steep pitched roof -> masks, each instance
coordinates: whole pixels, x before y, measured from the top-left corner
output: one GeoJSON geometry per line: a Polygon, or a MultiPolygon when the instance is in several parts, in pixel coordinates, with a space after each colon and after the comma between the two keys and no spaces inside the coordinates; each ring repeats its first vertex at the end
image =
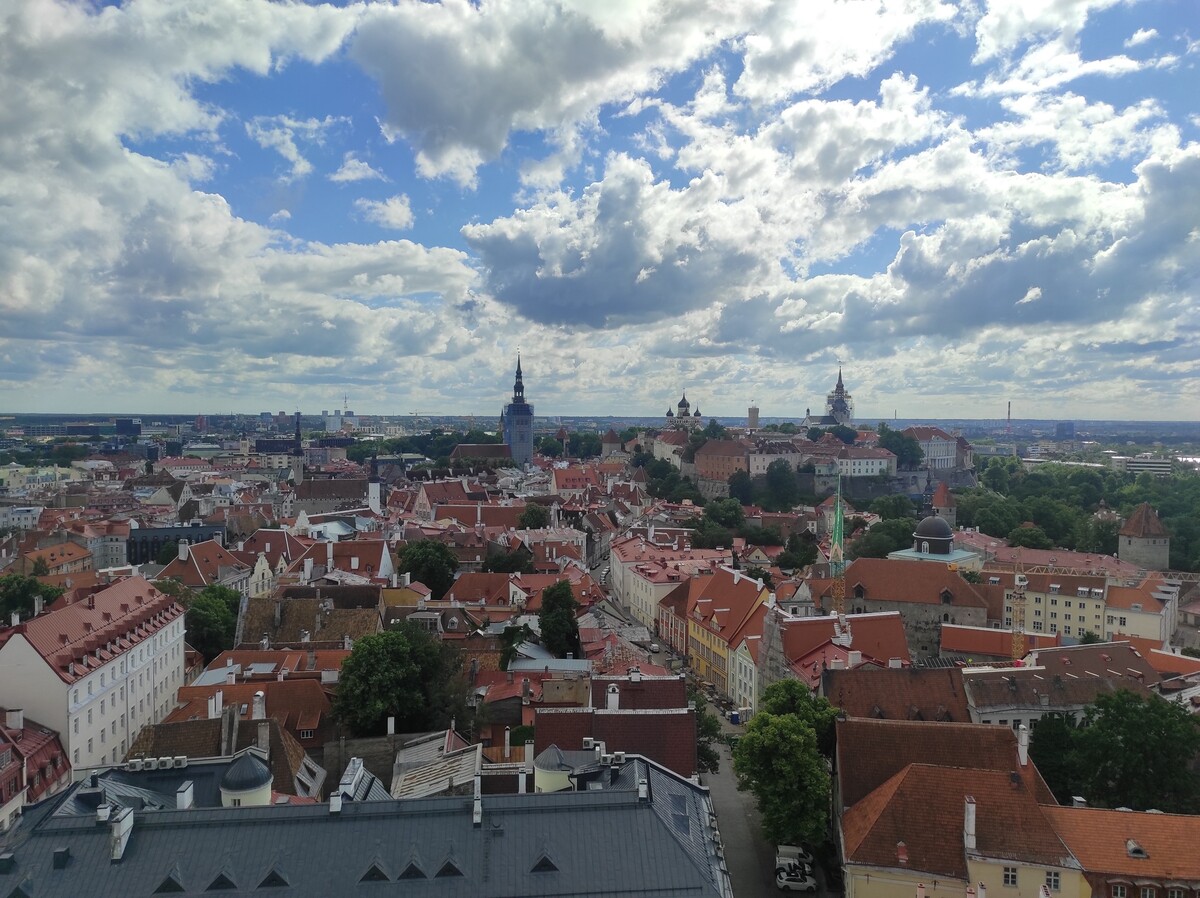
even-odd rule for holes
{"type": "Polygon", "coordinates": [[[1134,511],[1126,521],[1119,531],[1119,535],[1136,538],[1167,538],[1169,534],[1159,519],[1157,514],[1148,502],[1143,502],[1134,511]]]}
{"type": "Polygon", "coordinates": [[[1060,840],[1033,792],[1022,787],[1015,788],[1008,772],[910,763],[843,815],[844,853],[848,863],[887,867],[898,867],[897,843],[904,842],[907,852],[907,869],[964,879],[969,876],[963,835],[966,799],[969,795],[975,803],[976,850],[982,856],[1057,867],[1071,864],[1070,852],[1060,840]]]}
{"type": "MultiPolygon", "coordinates": [[[[886,663],[892,658],[899,658],[903,661],[911,661],[902,620],[898,611],[845,616],[852,635],[850,649],[861,651],[865,657],[886,663]]],[[[840,623],[834,616],[818,616],[784,620],[782,638],[785,656],[790,663],[808,655],[835,636],[840,623]]]]}
{"type": "Polygon", "coordinates": [[[1016,732],[1007,727],[966,723],[932,723],[916,721],[850,718],[837,721],[837,772],[843,807],[852,807],[910,764],[928,764],[944,767],[962,767],[977,771],[1018,772],[1024,784],[1040,802],[1054,804],[1055,800],[1033,763],[1019,764],[1016,732]]]}
{"type": "Polygon", "coordinates": [[[190,587],[202,588],[218,581],[223,571],[234,570],[246,570],[248,566],[239,560],[215,540],[208,540],[186,547],[186,558],[175,557],[158,575],[158,579],[175,579],[190,587]]]}
{"type": "Polygon", "coordinates": [[[697,773],[695,711],[691,709],[670,709],[610,711],[591,708],[538,708],[535,715],[535,755],[554,745],[565,750],[581,750],[585,736],[604,741],[606,752],[620,751],[644,755],[682,776],[688,777],[697,773]]]}

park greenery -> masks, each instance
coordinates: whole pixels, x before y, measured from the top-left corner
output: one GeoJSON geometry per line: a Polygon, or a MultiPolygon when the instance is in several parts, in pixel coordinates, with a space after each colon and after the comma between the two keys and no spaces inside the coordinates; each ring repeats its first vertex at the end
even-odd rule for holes
{"type": "Polygon", "coordinates": [[[814,696],[798,680],[783,680],[768,686],[760,698],[760,709],[751,719],[733,751],[733,760],[739,788],[754,794],[762,819],[763,834],[768,841],[790,844],[823,842],[827,834],[831,781],[828,762],[833,746],[833,728],[836,711],[824,697],[814,696]]]}
{"type": "Polygon", "coordinates": [[[1017,458],[990,459],[979,471],[980,488],[957,492],[957,523],[1016,544],[1043,548],[1058,547],[1091,553],[1116,554],[1119,523],[1093,517],[1103,499],[1108,507],[1126,517],[1142,502],[1150,502],[1171,536],[1170,567],[1179,570],[1200,570],[1200,518],[1194,512],[1200,505],[1200,475],[1189,472],[1158,479],[1148,474],[1135,475],[1104,469],[1047,463],[1027,472],[1017,458]]]}
{"type": "Polygon", "coordinates": [[[232,588],[211,584],[200,590],[193,590],[172,579],[156,582],[155,586],[161,591],[176,598],[185,608],[185,622],[187,643],[202,655],[207,663],[222,652],[233,648],[241,599],[240,593],[232,588]]]}
{"type": "Polygon", "coordinates": [[[546,528],[550,522],[550,512],[545,506],[534,503],[528,503],[518,517],[518,528],[528,530],[546,528]]]}
{"type": "Polygon", "coordinates": [[[1057,800],[1069,804],[1073,796],[1081,795],[1093,806],[1139,810],[1155,809],[1169,813],[1196,814],[1200,809],[1200,775],[1194,770],[1194,760],[1200,750],[1200,722],[1181,704],[1152,695],[1139,695],[1127,690],[1101,696],[1087,708],[1080,726],[1069,715],[1049,714],[1034,724],[1029,753],[1057,800]]]}
{"type": "Polygon", "coordinates": [[[455,719],[465,720],[467,711],[467,683],[462,674],[458,652],[451,644],[444,643],[414,624],[403,622],[388,630],[358,638],[342,666],[333,706],[335,718],[355,736],[385,735],[388,717],[394,717],[397,733],[413,733],[445,728],[455,719]]]}

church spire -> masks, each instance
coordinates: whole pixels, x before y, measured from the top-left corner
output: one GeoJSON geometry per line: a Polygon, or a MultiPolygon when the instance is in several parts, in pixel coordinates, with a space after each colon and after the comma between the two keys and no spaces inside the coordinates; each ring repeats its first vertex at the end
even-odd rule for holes
{"type": "Polygon", "coordinates": [[[525,401],[522,369],[520,355],[518,351],[518,356],[515,377],[513,399],[513,403],[522,403],[525,401]]]}
{"type": "Polygon", "coordinates": [[[837,381],[835,389],[840,392],[844,392],[844,387],[842,373],[842,369],[839,364],[839,372],[837,381]]]}

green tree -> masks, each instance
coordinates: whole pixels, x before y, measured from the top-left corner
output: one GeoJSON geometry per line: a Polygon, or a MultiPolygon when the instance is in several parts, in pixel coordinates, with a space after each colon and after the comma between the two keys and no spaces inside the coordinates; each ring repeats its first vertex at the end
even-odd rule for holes
{"type": "Polygon", "coordinates": [[[51,575],[48,563],[45,558],[39,556],[34,561],[31,571],[32,577],[43,577],[51,575]]]}
{"type": "Polygon", "coordinates": [[[759,566],[751,565],[746,567],[744,573],[751,578],[757,580],[761,580],[768,590],[773,590],[775,586],[774,581],[769,569],[765,569],[759,566]]]}
{"type": "Polygon", "coordinates": [[[177,557],[178,549],[177,545],[170,542],[167,542],[161,546],[156,554],[155,559],[155,564],[166,566],[177,557]]]}
{"type": "Polygon", "coordinates": [[[719,719],[712,711],[704,695],[693,687],[688,687],[688,699],[696,707],[697,764],[700,772],[709,773],[717,773],[720,765],[720,755],[716,745],[721,736],[721,727],[719,719]]]}
{"type": "Polygon", "coordinates": [[[7,624],[13,612],[18,612],[24,619],[33,614],[36,606],[35,601],[40,596],[45,607],[63,594],[63,588],[42,583],[33,576],[12,573],[0,577],[0,621],[7,624]]]}
{"type": "Polygon", "coordinates": [[[533,555],[530,551],[522,546],[518,546],[515,550],[504,552],[490,548],[481,568],[486,572],[509,573],[534,573],[533,555]]]}
{"type": "Polygon", "coordinates": [[[857,433],[856,429],[842,424],[838,424],[828,429],[827,431],[847,445],[853,445],[857,437],[857,433]]]}
{"type": "MultiPolygon", "coordinates": [[[[1101,636],[1093,631],[1089,630],[1080,635],[1079,643],[1085,645],[1090,644],[1097,644],[1103,641],[1101,636]]],[[[1188,649],[1183,649],[1185,655],[1188,649]]]]}
{"type": "Polygon", "coordinates": [[[797,716],[813,729],[816,736],[818,749],[825,758],[832,758],[835,741],[835,722],[839,712],[825,697],[815,695],[800,680],[788,678],[771,684],[761,695],[759,710],[778,715],[792,714],[797,716]]]}
{"type": "Polygon", "coordinates": [[[563,451],[562,443],[553,436],[544,436],[537,441],[536,446],[537,451],[542,455],[548,458],[555,458],[561,455],[563,451]]]}
{"type": "Polygon", "coordinates": [[[820,440],[824,433],[820,427],[812,426],[806,431],[806,436],[809,441],[815,442],[820,440]]]}
{"type": "Polygon", "coordinates": [[[789,535],[784,553],[776,558],[776,563],[781,569],[790,570],[798,570],[812,564],[816,561],[818,553],[815,539],[807,530],[789,535]]]}
{"type": "Polygon", "coordinates": [[[582,646],[579,635],[576,611],[578,604],[574,597],[569,581],[561,580],[542,592],[542,605],[539,617],[542,642],[545,648],[559,658],[563,658],[570,654],[577,658],[582,658],[582,646]]]}
{"type": "Polygon", "coordinates": [[[739,788],[753,792],[762,818],[763,835],[770,841],[783,844],[822,843],[827,836],[830,795],[830,776],[827,763],[819,751],[816,733],[806,721],[796,714],[776,714],[760,711],[754,715],[734,750],[733,757],[739,788]]]}
{"type": "Polygon", "coordinates": [[[726,528],[736,528],[744,522],[744,510],[741,504],[734,498],[713,500],[706,504],[704,511],[705,518],[717,525],[726,528]]]}
{"type": "Polygon", "coordinates": [[[545,506],[534,503],[527,503],[525,507],[518,518],[518,528],[523,529],[536,529],[545,528],[550,522],[550,512],[545,506]]]}
{"type": "Polygon", "coordinates": [[[229,605],[221,596],[196,594],[191,600],[185,613],[186,641],[203,656],[207,663],[222,652],[233,647],[237,618],[236,611],[230,609],[229,605]]]}
{"type": "Polygon", "coordinates": [[[913,542],[913,534],[918,522],[911,518],[895,518],[878,523],[850,544],[846,552],[850,558],[870,557],[875,558],[883,558],[892,552],[911,547],[913,542]]]}
{"type": "Polygon", "coordinates": [[[1030,757],[1034,762],[1046,783],[1060,803],[1070,804],[1072,797],[1079,792],[1079,783],[1077,773],[1076,740],[1078,730],[1073,718],[1067,715],[1052,713],[1044,716],[1034,724],[1029,747],[1030,757]]]}
{"type": "Polygon", "coordinates": [[[715,439],[726,440],[730,437],[728,430],[714,419],[710,419],[708,424],[701,432],[706,439],[715,439]]]}
{"type": "Polygon", "coordinates": [[[905,495],[896,494],[896,495],[883,496],[874,500],[869,507],[870,511],[878,516],[884,521],[896,518],[916,518],[916,509],[913,502],[905,495]]]}
{"type": "Polygon", "coordinates": [[[999,459],[994,459],[982,473],[981,481],[985,487],[1001,494],[1007,493],[1009,488],[1009,472],[1003,464],[994,464],[999,459]]]}
{"type": "Polygon", "coordinates": [[[587,458],[598,457],[603,450],[601,435],[589,432],[585,433],[576,432],[569,435],[567,444],[568,454],[575,458],[587,458]]]}
{"type": "Polygon", "coordinates": [[[924,457],[923,452],[918,441],[913,437],[891,428],[884,422],[880,422],[877,429],[878,438],[877,443],[878,447],[889,450],[896,456],[898,470],[915,470],[920,464],[924,457]]]}
{"type": "Polygon", "coordinates": [[[384,735],[388,716],[396,717],[396,732],[416,732],[447,727],[452,719],[465,714],[467,685],[462,675],[456,651],[415,625],[405,622],[389,630],[359,638],[342,666],[333,709],[338,720],[356,736],[384,735]]]}
{"type": "Polygon", "coordinates": [[[454,582],[454,575],[458,568],[458,561],[449,547],[435,540],[426,540],[411,541],[401,551],[398,558],[397,569],[400,573],[407,573],[430,589],[433,599],[440,600],[454,582]]]}
{"type": "Polygon", "coordinates": [[[1137,810],[1157,809],[1170,813],[1195,814],[1200,793],[1200,780],[1191,767],[1200,749],[1200,722],[1181,705],[1154,695],[1142,697],[1125,689],[1115,693],[1101,696],[1089,707],[1076,739],[1082,790],[1090,803],[1114,807],[1127,807],[1137,810]]]}
{"type": "Polygon", "coordinates": [[[777,459],[769,464],[763,479],[763,506],[771,511],[789,511],[800,502],[800,489],[795,470],[784,459],[777,459]]]}
{"type": "Polygon", "coordinates": [[[500,669],[507,670],[509,665],[517,656],[517,649],[520,644],[532,638],[534,635],[526,623],[519,626],[506,626],[502,632],[500,638],[501,651],[499,661],[500,669]]]}
{"type": "Polygon", "coordinates": [[[747,471],[739,470],[731,474],[728,480],[730,498],[734,499],[742,505],[748,505],[753,504],[754,494],[752,479],[747,471]]]}
{"type": "Polygon", "coordinates": [[[1036,549],[1050,549],[1054,547],[1054,543],[1041,528],[1035,525],[1031,527],[1020,526],[1010,531],[1007,537],[1009,545],[1014,547],[1021,546],[1036,549]]]}

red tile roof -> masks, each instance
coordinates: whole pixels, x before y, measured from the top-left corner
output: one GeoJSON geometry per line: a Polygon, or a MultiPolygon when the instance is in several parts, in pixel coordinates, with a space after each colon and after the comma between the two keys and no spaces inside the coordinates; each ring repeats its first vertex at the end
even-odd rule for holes
{"type": "Polygon", "coordinates": [[[619,692],[619,708],[629,710],[672,709],[686,708],[688,704],[687,686],[683,678],[678,676],[659,678],[641,677],[635,682],[628,676],[598,676],[591,679],[591,701],[594,708],[607,708],[608,690],[609,685],[617,685],[619,692]]]}
{"type": "MultiPolygon", "coordinates": [[[[1195,850],[1200,841],[1200,816],[1194,816],[1070,807],[1046,807],[1044,812],[1057,833],[1081,864],[1085,873],[1128,880],[1155,879],[1186,883],[1200,881],[1200,857],[1195,850]],[[1131,839],[1143,849],[1145,856],[1132,857],[1128,848],[1131,839]]],[[[1187,892],[1191,885],[1181,885],[1187,892]]]]}
{"type": "Polygon", "coordinates": [[[882,668],[869,665],[852,669],[824,671],[821,690],[831,703],[852,717],[953,722],[970,723],[970,710],[961,670],[957,668],[916,669],[912,668],[882,668]]]}
{"type": "Polygon", "coordinates": [[[248,566],[238,559],[214,540],[208,540],[187,547],[187,556],[183,560],[177,556],[158,574],[158,579],[175,579],[187,586],[201,588],[216,582],[221,578],[222,571],[233,569],[245,570],[248,566]]]}
{"type": "Polygon", "coordinates": [[[941,767],[960,767],[978,771],[1018,772],[1026,786],[1041,803],[1055,804],[1055,799],[1031,761],[1022,767],[1018,760],[1017,736],[1011,728],[991,725],[964,723],[936,723],[864,718],[850,718],[837,721],[836,767],[843,807],[852,807],[910,764],[929,764],[941,767]]]}
{"type": "Polygon", "coordinates": [[[118,581],[92,595],[85,601],[65,606],[33,618],[0,632],[0,651],[10,639],[22,635],[64,682],[71,683],[149,638],[165,626],[184,614],[184,607],[171,597],[161,593],[142,577],[130,577],[118,581]]]}
{"type": "MultiPolygon", "coordinates": [[[[865,657],[886,663],[892,658],[899,658],[906,662],[911,661],[900,612],[884,612],[845,616],[852,635],[850,649],[861,651],[865,657]]],[[[785,656],[789,662],[796,662],[833,638],[838,620],[832,615],[824,616],[786,619],[783,624],[783,643],[785,656]]]]}
{"type": "Polygon", "coordinates": [[[1170,535],[1159,519],[1156,512],[1149,503],[1143,502],[1134,511],[1119,531],[1119,535],[1137,538],[1165,538],[1170,535]]]}
{"type": "Polygon", "coordinates": [[[1058,867],[1069,855],[1035,796],[1028,788],[1015,788],[1007,771],[953,768],[911,762],[843,815],[844,855],[847,863],[892,868],[898,867],[897,842],[905,843],[908,870],[966,880],[969,874],[963,836],[966,798],[974,798],[976,849],[981,856],[1058,867]]]}
{"type": "Polygon", "coordinates": [[[950,593],[952,606],[987,608],[987,603],[982,593],[957,572],[942,564],[871,558],[860,558],[851,563],[845,574],[847,598],[859,587],[864,588],[866,600],[926,604],[943,604],[943,592],[950,593]]]}
{"type": "MultiPolygon", "coordinates": [[[[990,658],[1010,658],[1012,649],[1012,629],[1003,629],[958,625],[943,623],[941,627],[941,651],[990,658]]],[[[1025,637],[1025,645],[1027,649],[1054,647],[1061,644],[1061,635],[1055,634],[1026,632],[1025,637]]]]}
{"type": "Polygon", "coordinates": [[[623,711],[577,708],[538,708],[535,717],[535,753],[539,754],[552,745],[564,750],[582,750],[583,738],[588,737],[604,741],[606,752],[620,751],[643,755],[688,778],[697,773],[695,712],[690,709],[623,711]]]}

